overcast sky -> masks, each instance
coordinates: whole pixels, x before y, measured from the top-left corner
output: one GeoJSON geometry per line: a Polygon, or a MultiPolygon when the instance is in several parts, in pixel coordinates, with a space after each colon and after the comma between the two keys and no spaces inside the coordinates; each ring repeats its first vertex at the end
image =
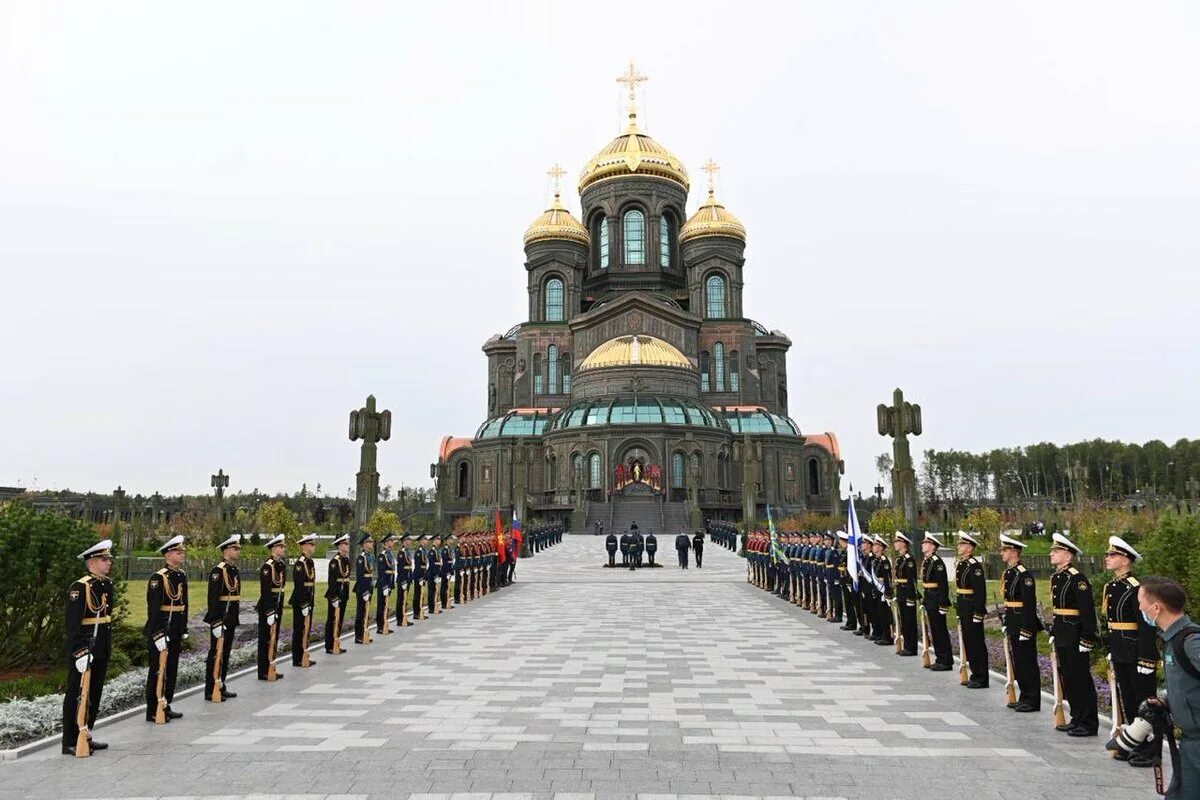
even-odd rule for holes
{"type": "Polygon", "coordinates": [[[558,161],[569,171],[567,203],[578,214],[574,176],[622,125],[619,75],[632,57],[646,75],[644,128],[685,162],[695,177],[689,212],[701,201],[705,159],[721,163],[719,195],[748,228],[745,313],[790,337],[790,412],[805,432],[836,431],[854,488],[871,492],[875,456],[890,446],[875,430],[875,407],[898,385],[923,408],[925,431],[912,450],[986,448],[1097,437],[1140,441],[1199,436],[1200,362],[1200,6],[1194,3],[645,3],[604,7],[574,3],[63,3],[32,1],[0,3],[0,335],[0,486],[203,493],[218,467],[232,475],[230,491],[344,490],[353,485],[359,447],[346,439],[347,413],[372,391],[394,415],[393,438],[378,450],[383,484],[425,484],[442,434],[472,435],[486,413],[485,339],[524,319],[527,307],[521,234],[549,199],[547,169],[558,161]]]}

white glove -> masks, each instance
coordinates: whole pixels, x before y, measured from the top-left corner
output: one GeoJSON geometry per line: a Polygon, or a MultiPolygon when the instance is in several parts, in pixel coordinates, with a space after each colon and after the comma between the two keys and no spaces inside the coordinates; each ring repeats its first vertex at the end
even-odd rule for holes
{"type": "Polygon", "coordinates": [[[1022,642],[1030,641],[1030,637],[1022,634],[1023,635],[1019,635],[1018,639],[1021,643],[1022,642]]]}
{"type": "Polygon", "coordinates": [[[370,599],[370,592],[365,592],[361,594],[361,599],[365,602],[369,601],[370,599]]]}
{"type": "Polygon", "coordinates": [[[1112,655],[1110,652],[1106,657],[1109,663],[1111,664],[1112,662],[1112,655]]]}
{"type": "Polygon", "coordinates": [[[1006,632],[1007,630],[1005,625],[1001,625],[1000,631],[1001,629],[1002,634],[1006,634],[1006,632]]]}
{"type": "Polygon", "coordinates": [[[168,637],[164,636],[154,640],[155,645],[157,649],[160,653],[166,650],[168,642],[168,637]]]}
{"type": "Polygon", "coordinates": [[[984,615],[977,615],[972,617],[974,623],[978,624],[982,624],[984,621],[984,615]]]}
{"type": "Polygon", "coordinates": [[[1140,665],[1136,667],[1138,674],[1145,675],[1150,675],[1154,674],[1155,670],[1154,668],[1149,668],[1140,665]]]}
{"type": "Polygon", "coordinates": [[[92,657],[90,653],[86,653],[75,660],[75,668],[81,674],[87,670],[92,660],[92,657]]]}
{"type": "Polygon", "coordinates": [[[182,634],[181,640],[185,641],[190,638],[190,633],[186,631],[182,634]]]}
{"type": "Polygon", "coordinates": [[[303,606],[301,609],[301,613],[302,617],[307,617],[311,609],[307,606],[303,606]]]}
{"type": "Polygon", "coordinates": [[[218,639],[222,638],[223,634],[223,624],[217,624],[211,627],[211,633],[214,638],[218,639]]]}
{"type": "Polygon", "coordinates": [[[266,615],[266,623],[269,627],[274,625],[276,616],[273,612],[266,615]]]}
{"type": "Polygon", "coordinates": [[[1048,643],[1051,648],[1053,648],[1054,642],[1055,640],[1053,635],[1052,634],[1048,636],[1048,643]]]}
{"type": "Polygon", "coordinates": [[[383,595],[385,598],[389,596],[391,591],[391,589],[386,587],[383,591],[383,595]]]}
{"type": "Polygon", "coordinates": [[[1092,651],[1092,646],[1088,645],[1080,644],[1079,647],[1079,653],[1088,653],[1092,651]]]}
{"type": "Polygon", "coordinates": [[[905,604],[909,607],[915,607],[917,603],[910,601],[909,601],[905,604]]]}
{"type": "Polygon", "coordinates": [[[333,608],[338,608],[340,604],[340,600],[334,598],[331,602],[333,608]]]}
{"type": "Polygon", "coordinates": [[[948,612],[948,609],[944,608],[938,608],[939,612],[941,616],[946,616],[948,612]]]}

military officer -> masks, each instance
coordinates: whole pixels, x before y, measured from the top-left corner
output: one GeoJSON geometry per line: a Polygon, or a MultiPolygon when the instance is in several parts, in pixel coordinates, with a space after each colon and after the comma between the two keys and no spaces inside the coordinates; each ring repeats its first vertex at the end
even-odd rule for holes
{"type": "Polygon", "coordinates": [[[615,534],[610,531],[605,540],[605,548],[608,555],[608,567],[615,567],[615,555],[618,549],[618,540],[615,534]]]}
{"type": "Polygon", "coordinates": [[[293,587],[289,600],[293,615],[292,664],[297,667],[309,667],[314,664],[308,656],[308,649],[315,609],[315,563],[312,557],[315,550],[317,539],[316,534],[308,534],[297,540],[301,555],[293,562],[293,587]]]}
{"type": "Polygon", "coordinates": [[[703,534],[699,531],[696,531],[692,538],[692,552],[697,568],[702,568],[703,564],[703,557],[705,546],[703,534]]]}
{"type": "Polygon", "coordinates": [[[418,621],[424,618],[425,599],[423,595],[428,578],[428,567],[429,535],[422,535],[416,542],[417,546],[413,549],[412,622],[418,621]]]}
{"type": "Polygon", "coordinates": [[[1035,712],[1041,709],[1041,677],[1037,662],[1036,639],[1038,631],[1043,627],[1036,608],[1037,601],[1034,575],[1020,562],[1025,543],[1006,534],[1000,534],[1000,553],[1007,567],[1002,577],[1003,597],[1005,605],[1004,628],[1007,637],[1014,674],[1019,690],[1019,698],[1011,707],[1018,712],[1035,712]]]}
{"type": "Polygon", "coordinates": [[[440,552],[441,538],[433,535],[428,543],[429,548],[426,554],[427,558],[426,563],[427,596],[427,611],[430,616],[441,611],[436,607],[439,595],[439,588],[438,584],[441,573],[441,561],[440,552]]]}
{"type": "Polygon", "coordinates": [[[959,560],[956,566],[956,608],[961,630],[962,646],[969,669],[969,679],[962,684],[970,688],[987,688],[989,684],[988,655],[984,638],[984,621],[986,614],[986,584],[982,562],[974,555],[979,542],[970,534],[959,530],[957,549],[959,560]]]}
{"type": "Polygon", "coordinates": [[[926,532],[921,544],[923,556],[922,567],[922,606],[925,612],[934,652],[934,661],[929,667],[931,671],[948,671],[952,669],[953,660],[947,622],[947,615],[951,605],[950,600],[946,567],[938,552],[941,543],[934,534],[926,532]]]}
{"type": "Polygon", "coordinates": [[[917,603],[920,598],[916,587],[917,577],[916,563],[910,552],[912,541],[904,532],[896,531],[893,544],[897,552],[894,565],[895,599],[899,610],[900,629],[897,633],[902,639],[903,646],[898,654],[902,656],[917,656],[917,603]]]}
{"type": "Polygon", "coordinates": [[[278,673],[274,665],[284,604],[287,574],[287,567],[285,558],[286,542],[284,535],[280,534],[266,542],[269,556],[259,569],[260,595],[257,605],[258,619],[258,642],[257,663],[259,680],[272,681],[283,678],[283,674],[278,673]]]}
{"type": "Polygon", "coordinates": [[[453,558],[453,569],[452,573],[454,586],[452,607],[460,603],[464,597],[463,579],[466,571],[466,555],[464,549],[452,533],[449,538],[449,545],[453,558]]]}
{"type": "Polygon", "coordinates": [[[380,635],[390,635],[390,611],[389,607],[390,597],[395,588],[396,578],[395,534],[388,532],[380,540],[381,549],[378,555],[376,567],[377,571],[376,594],[377,607],[375,612],[376,630],[380,635]]]}
{"type": "Polygon", "coordinates": [[[1073,737],[1097,736],[1098,729],[1097,697],[1090,669],[1090,653],[1097,643],[1097,623],[1091,583],[1073,563],[1076,556],[1083,553],[1065,534],[1053,533],[1050,559],[1056,570],[1051,579],[1051,592],[1054,616],[1050,633],[1055,653],[1063,693],[1070,706],[1071,718],[1057,729],[1073,737]]]}
{"type": "Polygon", "coordinates": [[[649,567],[655,567],[655,557],[658,549],[657,538],[652,530],[648,532],[645,541],[645,546],[649,567]]]}
{"type": "Polygon", "coordinates": [[[630,534],[628,530],[623,532],[619,540],[619,547],[622,558],[621,566],[626,568],[629,564],[630,534]]]}
{"type": "Polygon", "coordinates": [[[229,691],[225,684],[231,648],[240,616],[241,579],[237,565],[241,550],[240,535],[234,533],[217,546],[223,557],[210,571],[207,595],[207,612],[203,620],[210,625],[209,651],[206,660],[204,697],[206,701],[219,702],[237,697],[236,693],[229,691]]]}
{"type": "Polygon", "coordinates": [[[441,611],[452,607],[450,603],[450,582],[455,573],[455,549],[452,545],[452,535],[448,535],[443,541],[439,553],[441,564],[440,577],[441,581],[440,588],[441,593],[440,597],[441,611]]]}
{"type": "Polygon", "coordinates": [[[874,571],[873,538],[868,534],[862,534],[859,544],[859,554],[858,559],[860,567],[859,593],[860,619],[859,629],[855,631],[855,635],[860,635],[873,641],[877,637],[874,627],[875,611],[874,607],[875,589],[873,579],[874,571]]]}
{"type": "Polygon", "coordinates": [[[838,559],[837,563],[838,581],[842,602],[844,617],[844,622],[841,626],[841,630],[852,631],[857,629],[858,611],[854,590],[853,579],[848,570],[849,544],[849,534],[844,531],[838,531],[838,559]]]}
{"type": "Polygon", "coordinates": [[[893,631],[893,604],[895,600],[895,589],[891,562],[886,555],[886,541],[880,534],[873,538],[874,572],[877,583],[877,595],[875,627],[878,632],[876,643],[881,646],[894,644],[894,635],[899,632],[893,631]]]}
{"type": "Polygon", "coordinates": [[[108,577],[112,563],[112,540],[105,539],[86,549],[77,556],[85,563],[87,574],[71,584],[67,591],[66,614],[66,653],[68,660],[67,686],[63,704],[63,724],[62,753],[84,758],[93,751],[106,749],[108,744],[92,738],[92,730],[101,698],[111,652],[111,616],[115,603],[114,584],[108,577]]]}
{"type": "Polygon", "coordinates": [[[358,542],[360,550],[356,560],[354,591],[356,599],[355,628],[355,644],[370,644],[372,640],[370,630],[369,608],[375,582],[375,570],[374,539],[371,533],[361,530],[358,542]]]}
{"type": "MultiPolygon", "coordinates": [[[[1156,696],[1156,670],[1159,656],[1155,628],[1144,620],[1138,606],[1138,593],[1140,582],[1132,573],[1132,567],[1142,556],[1120,536],[1110,536],[1104,567],[1113,573],[1113,578],[1104,588],[1101,610],[1107,621],[1109,658],[1111,665],[1110,680],[1115,681],[1117,701],[1113,714],[1120,712],[1125,723],[1132,722],[1142,701],[1156,696]]],[[[1127,754],[1118,751],[1113,757],[1123,760],[1144,756],[1144,751],[1127,754]]]]}
{"type": "Polygon", "coordinates": [[[170,707],[175,691],[178,664],[188,620],[188,589],[187,576],[182,567],[186,556],[184,536],[178,535],[171,538],[158,549],[165,561],[165,565],[151,576],[147,584],[147,621],[142,631],[149,641],[148,650],[149,668],[145,693],[147,721],[161,724],[184,716],[170,707]]]}
{"type": "Polygon", "coordinates": [[[350,579],[351,565],[348,557],[349,547],[349,534],[344,534],[333,541],[337,554],[328,561],[327,588],[325,594],[327,602],[327,622],[325,628],[325,652],[332,654],[344,654],[345,650],[340,643],[344,618],[349,598],[351,578],[350,579]]]}
{"type": "Polygon", "coordinates": [[[840,582],[837,569],[839,556],[837,545],[837,535],[831,531],[826,531],[823,537],[825,550],[824,555],[823,573],[826,587],[827,606],[825,619],[828,623],[840,623],[843,614],[840,582]]]}
{"type": "Polygon", "coordinates": [[[402,547],[397,556],[397,564],[396,587],[397,597],[395,614],[397,626],[401,627],[411,623],[408,619],[410,593],[412,589],[415,562],[414,561],[413,547],[416,540],[412,534],[403,536],[402,547]]]}

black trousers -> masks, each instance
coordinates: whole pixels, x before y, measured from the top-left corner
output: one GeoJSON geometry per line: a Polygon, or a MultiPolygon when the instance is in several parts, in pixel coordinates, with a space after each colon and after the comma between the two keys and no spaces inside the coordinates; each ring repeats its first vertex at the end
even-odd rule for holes
{"type": "MultiPolygon", "coordinates": [[[[79,732],[77,724],[78,706],[82,681],[82,675],[75,669],[74,658],[69,658],[67,686],[63,704],[63,747],[75,747],[79,732]]],[[[93,728],[99,706],[106,677],[110,653],[108,649],[98,650],[93,655],[89,685],[87,725],[90,732],[93,728]]]]}
{"type": "Polygon", "coordinates": [[[677,551],[678,563],[679,567],[683,569],[688,569],[688,550],[684,549],[678,549],[677,551]]]}
{"type": "Polygon", "coordinates": [[[273,654],[270,651],[272,627],[276,629],[276,652],[278,648],[278,630],[281,626],[281,617],[276,613],[275,626],[267,625],[267,613],[258,612],[258,642],[257,663],[258,677],[263,678],[267,677],[273,654]]]}
{"type": "Polygon", "coordinates": [[[649,552],[648,550],[647,555],[649,565],[653,567],[655,564],[655,558],[656,552],[649,552]]]}
{"type": "Polygon", "coordinates": [[[965,657],[969,665],[970,679],[983,684],[985,686],[989,685],[988,656],[985,643],[984,628],[982,623],[975,623],[972,618],[960,616],[963,636],[963,646],[965,650],[965,657]]]}
{"type": "Polygon", "coordinates": [[[344,600],[340,602],[339,607],[335,608],[333,599],[327,600],[327,621],[325,627],[325,649],[327,653],[333,653],[333,643],[336,638],[340,638],[344,621],[344,600]]]}
{"type": "Polygon", "coordinates": [[[609,567],[615,566],[615,557],[616,551],[608,552],[608,563],[609,567]]]}
{"type": "Polygon", "coordinates": [[[840,589],[839,582],[831,581],[828,584],[828,594],[832,607],[834,618],[833,622],[841,622],[843,617],[843,597],[840,589]]]}
{"type": "Polygon", "coordinates": [[[703,567],[702,566],[703,548],[697,548],[693,547],[694,554],[696,565],[699,568],[703,567]]]}
{"type": "Polygon", "coordinates": [[[622,566],[628,566],[629,562],[629,556],[628,551],[622,549],[621,554],[622,561],[621,559],[622,566]]]}
{"type": "Polygon", "coordinates": [[[423,588],[425,584],[424,581],[414,581],[412,585],[412,615],[414,621],[420,618],[423,588]]]}
{"type": "MultiPolygon", "coordinates": [[[[166,650],[167,654],[163,693],[168,707],[172,701],[175,692],[178,664],[182,646],[181,635],[172,632],[166,650]]],[[[152,639],[148,644],[148,655],[149,671],[147,677],[146,693],[147,719],[153,721],[157,707],[157,687],[160,670],[160,654],[152,639]]]]}
{"type": "Polygon", "coordinates": [[[441,603],[442,608],[446,608],[448,606],[449,592],[449,581],[448,576],[443,576],[440,583],[441,603]]]}
{"type": "Polygon", "coordinates": [[[1135,718],[1137,709],[1143,700],[1156,696],[1157,687],[1155,674],[1143,675],[1138,673],[1134,662],[1125,663],[1113,662],[1112,666],[1117,687],[1118,699],[1124,712],[1126,724],[1130,722],[1135,718]]]}
{"type": "Polygon", "coordinates": [[[1013,631],[1007,634],[1009,642],[1014,674],[1019,690],[1018,702],[1022,702],[1039,709],[1041,705],[1041,680],[1036,655],[1036,636],[1022,642],[1017,631],[1013,631]]]}
{"type": "Polygon", "coordinates": [[[210,644],[206,660],[204,696],[206,700],[211,700],[215,685],[214,669],[218,652],[221,656],[221,664],[219,677],[222,689],[224,691],[230,653],[237,626],[224,625],[223,636],[219,639],[213,637],[210,630],[210,644]]]}
{"type": "Polygon", "coordinates": [[[462,594],[462,587],[464,570],[456,570],[454,574],[454,591],[453,595],[454,603],[457,604],[461,602],[462,594]]]}
{"type": "Polygon", "coordinates": [[[893,620],[891,607],[886,598],[882,598],[875,603],[875,615],[873,627],[877,634],[875,638],[882,641],[892,641],[894,634],[892,629],[893,625],[893,620]]]}
{"type": "Polygon", "coordinates": [[[1090,653],[1080,653],[1077,645],[1067,648],[1054,648],[1058,663],[1059,677],[1064,696],[1070,706],[1070,724],[1095,732],[1099,727],[1096,692],[1090,669],[1090,653]]]}
{"type": "Polygon", "coordinates": [[[383,631],[385,620],[388,616],[389,611],[388,606],[390,595],[390,588],[388,595],[384,595],[384,587],[377,588],[375,599],[377,606],[375,614],[376,627],[378,631],[383,631]]]}
{"type": "Polygon", "coordinates": [[[363,643],[366,638],[367,629],[370,623],[368,616],[368,607],[370,600],[364,600],[361,594],[356,592],[355,597],[356,604],[355,611],[355,643],[363,643]]]}
{"type": "Polygon", "coordinates": [[[437,579],[432,579],[427,584],[428,591],[427,604],[427,610],[430,615],[434,614],[439,588],[437,579]]]}
{"type": "Polygon", "coordinates": [[[950,637],[948,629],[947,617],[941,614],[939,609],[935,606],[931,609],[929,606],[925,606],[928,627],[934,651],[935,663],[949,666],[953,666],[953,660],[950,637]]]}
{"type": "MultiPolygon", "coordinates": [[[[302,665],[303,654],[306,650],[306,644],[312,644],[304,641],[305,624],[313,617],[313,609],[311,605],[299,607],[293,607],[292,665],[297,666],[302,665]],[[302,612],[303,608],[308,608],[308,618],[302,612]]],[[[309,629],[311,640],[311,627],[309,629]]]]}
{"type": "Polygon", "coordinates": [[[406,585],[402,583],[398,583],[396,587],[397,598],[396,603],[395,618],[398,625],[402,625],[404,621],[404,617],[407,610],[406,602],[408,598],[406,585]]]}
{"type": "Polygon", "coordinates": [[[915,603],[911,606],[909,601],[899,601],[899,614],[903,644],[902,652],[913,653],[918,652],[918,636],[917,609],[915,603]]]}
{"type": "Polygon", "coordinates": [[[855,630],[858,625],[859,610],[857,606],[852,584],[848,585],[843,584],[842,589],[842,596],[844,616],[844,624],[850,630],[855,630]]]}

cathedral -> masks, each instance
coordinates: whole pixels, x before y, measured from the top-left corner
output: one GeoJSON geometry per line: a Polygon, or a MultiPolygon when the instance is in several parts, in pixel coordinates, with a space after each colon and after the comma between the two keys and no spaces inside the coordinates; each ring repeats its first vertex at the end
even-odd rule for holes
{"type": "Polygon", "coordinates": [[[527,519],[559,520],[574,530],[621,527],[640,513],[643,527],[699,526],[704,519],[764,520],[768,503],[776,517],[808,511],[838,513],[843,465],[834,433],[805,434],[789,412],[787,362],[790,338],[751,319],[743,308],[747,229],[715,196],[712,160],[704,165],[710,179],[702,204],[688,217],[689,174],[681,160],[639,128],[634,89],[643,79],[633,67],[619,80],[629,88],[628,128],[585,163],[578,180],[582,221],[563,207],[557,188],[551,205],[524,233],[528,318],[483,343],[487,364],[487,413],[471,437],[444,436],[431,471],[436,481],[437,514],[444,521],[466,514],[500,511],[527,519]]]}

